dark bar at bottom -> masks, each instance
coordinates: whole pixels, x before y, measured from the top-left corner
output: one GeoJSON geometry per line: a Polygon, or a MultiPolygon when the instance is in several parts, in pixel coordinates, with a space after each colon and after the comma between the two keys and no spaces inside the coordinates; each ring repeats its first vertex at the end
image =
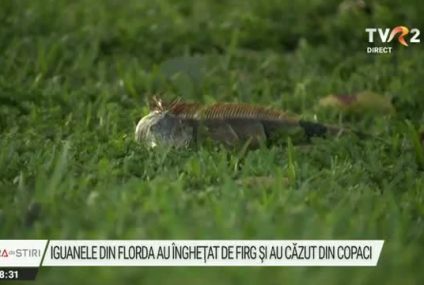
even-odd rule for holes
{"type": "Polygon", "coordinates": [[[3,281],[24,280],[35,280],[36,277],[39,269],[39,267],[3,267],[1,268],[0,269],[0,282],[3,281]]]}

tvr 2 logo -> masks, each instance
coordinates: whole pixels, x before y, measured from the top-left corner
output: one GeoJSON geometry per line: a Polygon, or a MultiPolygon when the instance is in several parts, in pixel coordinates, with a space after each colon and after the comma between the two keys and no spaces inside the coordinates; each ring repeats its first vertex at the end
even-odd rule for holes
{"type": "MultiPolygon", "coordinates": [[[[398,26],[392,29],[386,28],[366,28],[365,30],[368,34],[368,43],[375,43],[376,34],[378,35],[382,43],[389,43],[393,41],[397,37],[398,42],[402,45],[407,47],[409,46],[408,41],[415,44],[420,43],[420,30],[416,28],[411,29],[411,30],[404,26],[398,26]],[[409,40],[404,37],[408,36],[409,40]]],[[[368,47],[367,50],[368,53],[391,53],[393,47],[382,46],[378,47],[368,47]]]]}

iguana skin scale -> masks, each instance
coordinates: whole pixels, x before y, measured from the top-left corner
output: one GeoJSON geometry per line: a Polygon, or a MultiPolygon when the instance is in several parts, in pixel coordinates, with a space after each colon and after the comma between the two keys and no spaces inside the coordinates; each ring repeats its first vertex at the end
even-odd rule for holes
{"type": "Polygon", "coordinates": [[[136,141],[146,141],[151,145],[164,144],[180,146],[207,141],[225,145],[230,147],[248,143],[252,147],[257,147],[263,144],[270,144],[286,136],[301,138],[308,140],[314,136],[324,136],[328,134],[341,133],[342,129],[331,127],[318,123],[302,121],[296,117],[274,109],[242,103],[219,103],[204,106],[197,103],[188,103],[177,101],[166,104],[159,100],[153,105],[151,113],[141,119],[136,128],[136,141]]]}

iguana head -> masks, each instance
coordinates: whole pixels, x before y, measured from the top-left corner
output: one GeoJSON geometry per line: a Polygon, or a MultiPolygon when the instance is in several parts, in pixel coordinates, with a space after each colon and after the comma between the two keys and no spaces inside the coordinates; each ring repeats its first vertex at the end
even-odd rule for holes
{"type": "Polygon", "coordinates": [[[193,134],[193,128],[168,111],[163,109],[160,104],[161,108],[157,108],[153,110],[147,115],[142,118],[138,123],[135,132],[135,137],[136,141],[144,143],[150,147],[155,147],[159,145],[171,146],[178,148],[187,146],[191,142],[193,134]]]}

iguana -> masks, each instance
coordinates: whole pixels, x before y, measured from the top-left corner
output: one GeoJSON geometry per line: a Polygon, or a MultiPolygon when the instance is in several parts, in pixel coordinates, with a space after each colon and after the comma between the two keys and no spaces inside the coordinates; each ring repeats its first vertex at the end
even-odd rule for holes
{"type": "Polygon", "coordinates": [[[183,102],[176,100],[166,103],[159,99],[154,99],[150,113],[142,118],[136,126],[135,135],[136,141],[143,142],[152,147],[159,145],[172,146],[178,148],[209,141],[213,143],[222,144],[229,147],[247,144],[254,148],[263,145],[268,145],[280,141],[284,137],[290,137],[294,140],[308,140],[314,136],[324,137],[328,135],[338,135],[349,130],[346,129],[302,120],[296,117],[274,109],[242,103],[219,103],[204,106],[200,104],[183,102]]]}

